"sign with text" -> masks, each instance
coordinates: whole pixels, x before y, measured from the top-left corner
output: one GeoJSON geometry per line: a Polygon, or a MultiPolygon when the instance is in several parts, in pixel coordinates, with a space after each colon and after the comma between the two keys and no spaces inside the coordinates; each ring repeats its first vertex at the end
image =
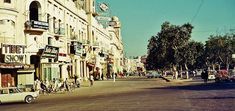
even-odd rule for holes
{"type": "Polygon", "coordinates": [[[72,41],[71,44],[70,49],[70,53],[73,54],[78,55],[76,56],[81,56],[82,52],[82,43],[76,41],[72,41]]]}
{"type": "Polygon", "coordinates": [[[31,21],[32,23],[32,27],[34,28],[38,28],[47,30],[49,27],[49,26],[48,22],[40,21],[31,21]]]}
{"type": "Polygon", "coordinates": [[[46,58],[57,58],[59,52],[59,48],[58,47],[46,45],[45,49],[44,49],[42,54],[41,57],[46,58]]]}
{"type": "Polygon", "coordinates": [[[1,46],[2,50],[2,54],[4,55],[4,62],[9,63],[24,63],[25,59],[25,50],[26,46],[25,45],[21,45],[7,44],[3,44],[2,42],[1,46]]]}

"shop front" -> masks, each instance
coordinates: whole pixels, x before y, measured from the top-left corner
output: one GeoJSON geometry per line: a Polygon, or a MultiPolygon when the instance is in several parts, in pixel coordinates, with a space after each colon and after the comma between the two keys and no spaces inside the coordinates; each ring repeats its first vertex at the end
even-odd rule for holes
{"type": "Polygon", "coordinates": [[[46,45],[46,46],[43,50],[39,52],[40,58],[40,79],[45,82],[46,81],[51,81],[55,79],[58,79],[62,78],[60,76],[59,70],[60,71],[59,67],[58,58],[59,48],[54,46],[46,45]]]}
{"type": "Polygon", "coordinates": [[[32,85],[34,80],[34,76],[33,71],[34,73],[34,68],[33,66],[29,64],[25,64],[25,57],[26,59],[25,50],[25,45],[7,44],[3,44],[2,42],[1,47],[1,51],[2,51],[0,55],[1,60],[0,67],[0,77],[1,77],[0,81],[1,87],[6,87],[22,85],[26,86],[27,85],[32,85]],[[25,79],[26,78],[28,79],[25,79]]]}

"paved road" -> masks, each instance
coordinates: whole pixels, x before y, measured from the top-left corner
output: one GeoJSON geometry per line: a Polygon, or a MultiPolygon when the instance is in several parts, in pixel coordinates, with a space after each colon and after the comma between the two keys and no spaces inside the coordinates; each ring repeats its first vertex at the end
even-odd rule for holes
{"type": "Polygon", "coordinates": [[[45,95],[41,95],[39,99],[32,104],[25,104],[21,103],[7,104],[0,105],[0,111],[235,111],[235,83],[230,83],[216,84],[212,83],[204,84],[200,81],[186,81],[182,82],[180,81],[166,82],[160,79],[133,78],[129,78],[127,79],[118,79],[115,83],[112,81],[101,81],[95,82],[95,85],[91,87],[83,87],[71,92],[57,94],[45,95]]]}

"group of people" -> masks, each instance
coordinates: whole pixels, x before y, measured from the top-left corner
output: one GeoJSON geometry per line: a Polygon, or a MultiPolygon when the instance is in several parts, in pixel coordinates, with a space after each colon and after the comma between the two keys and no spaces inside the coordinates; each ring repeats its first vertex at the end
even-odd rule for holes
{"type": "MultiPolygon", "coordinates": [[[[34,91],[38,91],[42,93],[46,93],[44,92],[48,93],[60,91],[64,90],[65,91],[70,91],[71,82],[70,84],[67,78],[63,81],[54,78],[53,81],[49,81],[47,80],[44,82],[43,82],[38,79],[35,80],[33,89],[34,91]]],[[[78,82],[80,81],[75,81],[76,84],[79,84],[78,82]]],[[[80,85],[76,85],[78,86],[80,85]]]]}

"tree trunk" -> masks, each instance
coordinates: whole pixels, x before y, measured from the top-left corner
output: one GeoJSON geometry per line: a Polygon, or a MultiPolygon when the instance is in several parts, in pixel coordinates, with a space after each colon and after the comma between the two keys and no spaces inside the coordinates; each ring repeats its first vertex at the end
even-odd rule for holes
{"type": "Polygon", "coordinates": [[[180,67],[180,76],[182,80],[183,78],[183,73],[182,75],[183,70],[181,65],[180,67]]]}
{"type": "Polygon", "coordinates": [[[177,78],[178,80],[178,74],[177,69],[175,65],[173,65],[173,74],[176,80],[177,78]]]}
{"type": "Polygon", "coordinates": [[[189,79],[189,76],[187,64],[185,64],[186,74],[186,79],[189,79]]]}

